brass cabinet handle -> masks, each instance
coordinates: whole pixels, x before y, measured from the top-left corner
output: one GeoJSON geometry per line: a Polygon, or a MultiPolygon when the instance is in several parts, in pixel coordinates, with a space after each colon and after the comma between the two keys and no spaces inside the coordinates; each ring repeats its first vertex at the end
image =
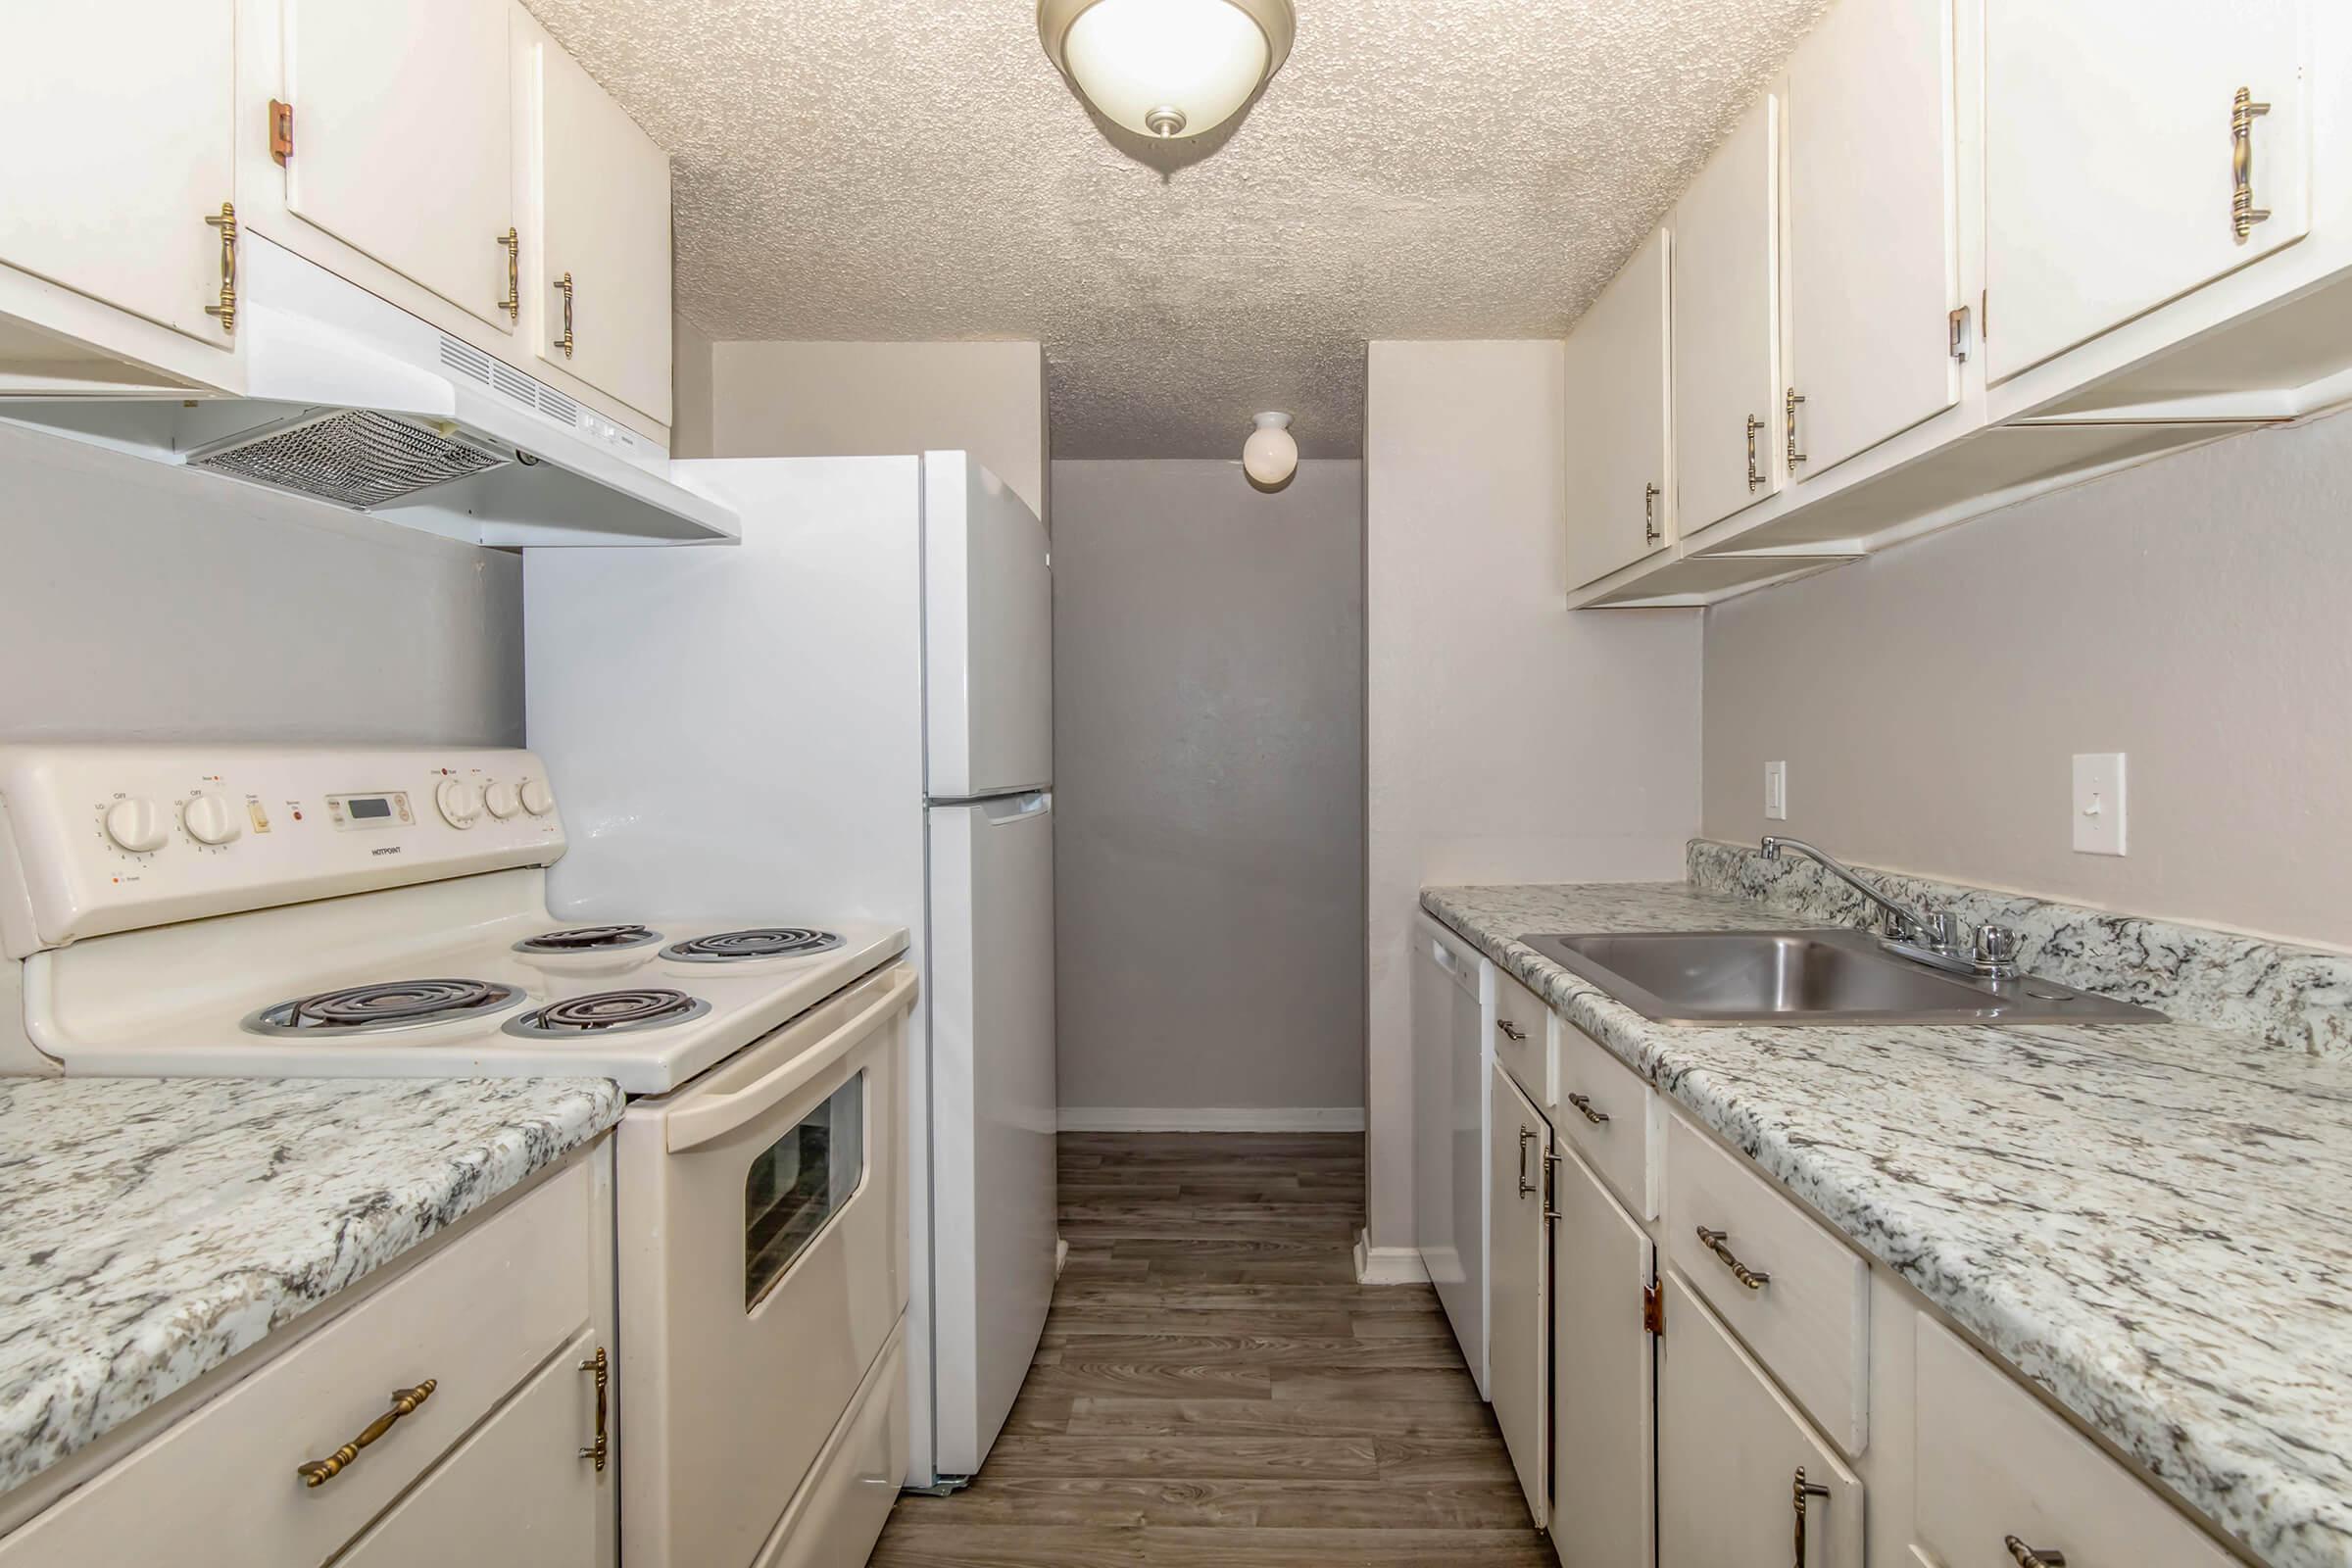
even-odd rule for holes
{"type": "Polygon", "coordinates": [[[1611,1119],[1609,1113],[1594,1109],[1592,1104],[1588,1096],[1580,1093],[1567,1095],[1566,1102],[1581,1113],[1588,1122],[1596,1125],[1606,1124],[1611,1119]]]}
{"type": "Polygon", "coordinates": [[[1655,502],[1662,493],[1657,485],[1644,482],[1643,491],[1644,535],[1645,543],[1655,545],[1662,543],[1662,531],[1655,520],[1655,502]]]}
{"type": "Polygon", "coordinates": [[[1784,403],[1785,430],[1785,456],[1790,467],[1808,461],[1807,456],[1797,450],[1796,408],[1806,402],[1806,398],[1795,392],[1792,386],[1786,389],[1784,403]]]}
{"type": "Polygon", "coordinates": [[[1826,1499],[1832,1495],[1829,1488],[1807,1482],[1805,1469],[1799,1465],[1793,1472],[1791,1495],[1794,1520],[1793,1529],[1794,1568],[1805,1568],[1806,1558],[1808,1504],[1810,1497],[1820,1497],[1826,1499]]]}
{"type": "Polygon", "coordinates": [[[1517,1043],[1527,1040],[1526,1032],[1511,1020],[1498,1018],[1496,1022],[1497,1029],[1505,1038],[1517,1043]]]}
{"type": "Polygon", "coordinates": [[[391,1396],[391,1407],[368,1426],[350,1443],[336,1449],[323,1459],[308,1461],[298,1466],[297,1472],[307,1488],[317,1488],[335,1477],[356,1460],[361,1450],[378,1441],[402,1418],[415,1412],[431,1395],[437,1386],[437,1380],[427,1379],[416,1386],[395,1390],[391,1396]]]}
{"type": "Polygon", "coordinates": [[[221,248],[219,304],[205,307],[205,314],[218,318],[223,332],[233,334],[235,327],[236,306],[236,251],[238,228],[233,203],[223,202],[219,214],[205,216],[204,222],[220,230],[221,248]]]}
{"type": "Polygon", "coordinates": [[[2267,115],[2272,107],[2269,103],[2252,101],[2249,87],[2241,86],[2233,96],[2231,122],[2233,189],[2231,207],[2233,234],[2240,244],[2247,239],[2254,224],[2267,220],[2273,216],[2268,209],[2259,209],[2253,206],[2253,165],[2252,122],[2255,118],[2267,115]]]}
{"type": "Polygon", "coordinates": [[[592,1357],[583,1360],[577,1364],[579,1370],[593,1372],[595,1396],[595,1426],[593,1444],[578,1449],[578,1457],[592,1460],[599,1474],[605,1470],[609,1454],[608,1413],[609,1361],[606,1349],[600,1346],[592,1357]]]}
{"type": "Polygon", "coordinates": [[[566,358],[572,357],[574,348],[573,318],[574,286],[572,275],[567,270],[553,286],[562,292],[564,298],[563,315],[564,332],[554,345],[561,349],[566,358]]]}
{"type": "Polygon", "coordinates": [[[2067,1559],[2063,1552],[2055,1550],[2039,1550],[2028,1545],[2016,1535],[2005,1536],[2004,1544],[2020,1568],[2066,1568],[2067,1559]]]}
{"type": "Polygon", "coordinates": [[[512,226],[505,234],[497,237],[496,242],[507,251],[508,288],[506,297],[498,302],[497,308],[505,310],[510,316],[511,321],[518,321],[519,310],[519,239],[517,229],[512,226]]]}
{"type": "Polygon", "coordinates": [[[1533,1131],[1523,1126],[1519,1129],[1518,1193],[1520,1197],[1532,1196],[1538,1190],[1526,1177],[1526,1154],[1529,1145],[1537,1137],[1533,1131]]]}
{"type": "Polygon", "coordinates": [[[1764,422],[1749,415],[1745,420],[1746,444],[1747,485],[1751,494],[1765,482],[1765,476],[1758,470],[1757,462],[1756,436],[1765,427],[1764,422]]]}
{"type": "Polygon", "coordinates": [[[1760,1290],[1771,1281],[1769,1272],[1752,1270],[1740,1260],[1726,1245],[1728,1232],[1709,1228],[1702,1224],[1695,1227],[1698,1238],[1731,1271],[1737,1280],[1751,1292],[1760,1290]]]}

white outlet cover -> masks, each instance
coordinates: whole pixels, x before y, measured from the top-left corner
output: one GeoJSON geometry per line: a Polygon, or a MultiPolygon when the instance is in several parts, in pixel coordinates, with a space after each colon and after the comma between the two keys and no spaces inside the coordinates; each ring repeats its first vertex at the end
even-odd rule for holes
{"type": "Polygon", "coordinates": [[[2079,853],[2123,857],[2127,854],[2126,754],[2079,754],[2073,757],[2073,849],[2079,853]]]}
{"type": "Polygon", "coordinates": [[[1787,764],[1785,760],[1773,760],[1765,764],[1765,803],[1764,815],[1767,820],[1783,821],[1787,819],[1787,764]]]}

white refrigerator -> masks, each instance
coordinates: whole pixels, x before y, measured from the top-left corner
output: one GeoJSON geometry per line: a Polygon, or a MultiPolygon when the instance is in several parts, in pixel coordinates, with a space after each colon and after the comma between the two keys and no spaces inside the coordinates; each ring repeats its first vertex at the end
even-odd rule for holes
{"type": "Polygon", "coordinates": [[[1055,1119],[1052,872],[1051,578],[1045,528],[1022,500],[963,452],[914,457],[681,461],[673,475],[741,514],[738,546],[539,550],[525,553],[527,730],[564,804],[570,849],[549,877],[558,912],[602,919],[684,917],[811,925],[861,917],[906,925],[923,987],[908,1035],[910,1486],[974,1474],[1002,1427],[1038,1346],[1055,1276],[1055,1119]]]}

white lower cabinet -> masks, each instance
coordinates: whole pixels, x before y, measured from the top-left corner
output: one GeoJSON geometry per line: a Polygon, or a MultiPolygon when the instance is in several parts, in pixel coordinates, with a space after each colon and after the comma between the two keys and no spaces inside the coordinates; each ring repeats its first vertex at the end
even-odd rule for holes
{"type": "MultiPolygon", "coordinates": [[[[613,1369],[608,1352],[602,1400],[594,1362],[610,1339],[612,1218],[609,1144],[589,1151],[494,1213],[469,1220],[424,1255],[314,1310],[324,1322],[297,1321],[279,1350],[263,1342],[260,1361],[140,1441],[123,1440],[120,1453],[0,1541],[0,1568],[84,1568],[91,1564],[171,1563],[179,1568],[240,1568],[351,1561],[593,1565],[613,1561],[615,1468],[582,1455],[610,1426],[613,1369]]],[[[110,1439],[76,1462],[98,1462],[110,1439]]]]}
{"type": "Polygon", "coordinates": [[[580,1436],[594,1427],[594,1383],[581,1370],[594,1367],[595,1336],[584,1332],[444,1459],[415,1490],[337,1560],[338,1568],[410,1568],[418,1563],[495,1562],[502,1568],[572,1568],[597,1561],[597,1473],[578,1453],[580,1436]]]}
{"type": "Polygon", "coordinates": [[[2011,1568],[2030,1559],[2076,1568],[2112,1568],[2160,1564],[2167,1568],[2224,1568],[2233,1560],[2176,1510],[1948,1330],[1923,1315],[1916,1326],[1916,1404],[1918,1490],[1913,1541],[1943,1568],[2011,1568]]]}
{"type": "Polygon", "coordinates": [[[1551,1334],[1546,1179],[1552,1145],[1550,1127],[1500,1064],[1491,1067],[1490,1164],[1491,1222],[1489,1367],[1492,1404],[1536,1525],[1544,1525],[1547,1488],[1548,1347],[1551,1334]]]}
{"type": "Polygon", "coordinates": [[[1653,1284],[1654,1248],[1644,1229],[1619,1206],[1591,1168],[1563,1143],[1556,1145],[1552,1175],[1552,1358],[1550,1532],[1557,1555],[1566,1568],[1628,1568],[1652,1561],[1654,1523],[1653,1467],[1653,1351],[1643,1307],[1653,1284]]]}
{"type": "Polygon", "coordinates": [[[1808,1423],[1680,1277],[1670,1270],[1661,1282],[1665,1320],[1658,1357],[1657,1437],[1659,1561],[1677,1568],[1740,1568],[1788,1560],[1800,1568],[1860,1568],[1864,1555],[1862,1481],[1808,1423]]]}

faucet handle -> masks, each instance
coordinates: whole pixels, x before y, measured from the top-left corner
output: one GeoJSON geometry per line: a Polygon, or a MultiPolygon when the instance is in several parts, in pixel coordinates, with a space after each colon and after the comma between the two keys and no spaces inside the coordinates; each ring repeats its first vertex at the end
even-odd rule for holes
{"type": "Polygon", "coordinates": [[[2007,978],[2017,973],[2017,939],[2014,931],[2004,926],[1988,923],[1978,928],[1975,945],[1975,964],[1981,972],[1994,978],[2007,978]]]}

